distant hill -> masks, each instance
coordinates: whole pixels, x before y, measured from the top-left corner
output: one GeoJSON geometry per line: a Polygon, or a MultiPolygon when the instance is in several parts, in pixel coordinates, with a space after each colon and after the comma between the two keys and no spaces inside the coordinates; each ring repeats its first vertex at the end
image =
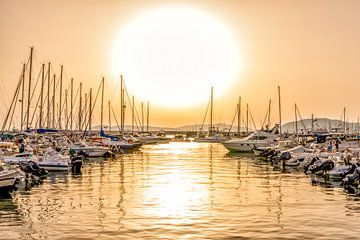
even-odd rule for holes
{"type": "MultiPolygon", "coordinates": [[[[331,119],[325,118],[315,118],[313,123],[314,127],[315,130],[320,129],[337,129],[342,130],[343,128],[343,122],[338,120],[331,119]]],[[[312,128],[312,120],[310,119],[305,119],[302,121],[298,120],[298,127],[299,131],[306,129],[309,130],[312,128]]],[[[285,132],[294,133],[295,131],[295,121],[293,122],[289,122],[282,125],[282,130],[285,132]]],[[[350,123],[346,122],[346,128],[349,133],[357,131],[358,125],[357,127],[357,123],[350,123]]]]}
{"type": "MultiPolygon", "coordinates": [[[[341,129],[343,128],[343,122],[336,120],[325,118],[314,118],[314,129],[332,129],[336,128],[341,129]]],[[[190,131],[200,131],[201,124],[188,124],[190,125],[185,125],[178,127],[167,127],[149,126],[149,131],[185,131],[183,132],[190,131]]],[[[311,130],[312,126],[311,119],[305,119],[302,121],[298,120],[298,128],[300,132],[303,129],[311,130]]],[[[295,133],[295,122],[289,122],[282,125],[282,132],[295,133]]],[[[221,123],[217,123],[212,126],[216,129],[227,132],[231,126],[230,124],[221,123]]],[[[357,123],[346,123],[347,131],[352,132],[357,131],[357,123]]],[[[209,127],[208,123],[203,125],[203,131],[208,131],[209,127]]],[[[131,125],[125,125],[125,131],[131,131],[131,125]]],[[[233,132],[237,132],[237,125],[233,125],[231,131],[233,132]]],[[[112,126],[112,131],[118,131],[118,126],[112,126]]],[[[92,128],[95,130],[99,130],[101,126],[97,125],[92,128]]],[[[241,129],[242,132],[246,131],[246,129],[243,125],[241,129]]],[[[108,128],[105,124],[104,128],[105,132],[108,128]]],[[[136,132],[138,129],[136,126],[135,128],[136,132]]],[[[254,129],[249,129],[250,132],[254,129]]]]}
{"type": "MultiPolygon", "coordinates": [[[[193,124],[191,125],[185,125],[178,127],[165,127],[149,126],[149,130],[152,131],[185,131],[183,132],[190,131],[200,131],[201,125],[199,124],[193,124]]],[[[221,123],[217,123],[212,126],[216,129],[223,131],[228,131],[231,126],[230,124],[221,123]]],[[[209,128],[209,124],[204,124],[203,129],[203,131],[207,132],[209,128]]],[[[131,131],[131,125],[124,125],[125,131],[131,131]]],[[[114,131],[118,131],[119,127],[115,125],[114,127],[112,124],[112,130],[114,131]]],[[[96,125],[91,129],[96,130],[100,130],[100,125],[96,125]]],[[[237,131],[237,126],[232,126],[232,132],[237,131]]],[[[108,125],[104,125],[103,127],[105,131],[108,130],[108,125]]],[[[242,127],[240,131],[246,131],[246,127],[242,127]]],[[[135,130],[136,132],[139,128],[135,126],[135,130]]],[[[250,132],[253,129],[249,129],[250,132]]],[[[146,131],[146,125],[145,127],[144,131],[145,129],[146,131]]]]}

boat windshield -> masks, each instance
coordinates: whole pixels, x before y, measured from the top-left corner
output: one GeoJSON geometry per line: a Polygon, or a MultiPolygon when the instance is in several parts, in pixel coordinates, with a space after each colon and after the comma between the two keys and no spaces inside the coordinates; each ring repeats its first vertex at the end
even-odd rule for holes
{"type": "Polygon", "coordinates": [[[267,136],[254,136],[256,135],[252,136],[247,140],[264,140],[268,138],[267,136]]]}

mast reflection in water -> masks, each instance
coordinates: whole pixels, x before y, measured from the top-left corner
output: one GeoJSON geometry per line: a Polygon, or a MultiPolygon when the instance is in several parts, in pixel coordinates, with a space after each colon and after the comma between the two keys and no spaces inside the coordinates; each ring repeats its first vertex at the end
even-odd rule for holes
{"type": "Polygon", "coordinates": [[[91,238],[106,239],[120,239],[199,238],[225,239],[238,237],[283,239],[296,238],[306,239],[321,238],[344,238],[359,235],[358,223],[360,216],[360,207],[357,196],[348,194],[343,189],[311,184],[309,178],[301,172],[284,172],[273,168],[270,164],[254,159],[252,155],[230,154],[219,144],[182,143],[145,146],[141,151],[110,160],[92,160],[85,165],[81,175],[63,174],[52,174],[43,184],[28,191],[14,193],[13,199],[0,201],[0,229],[1,239],[87,239],[91,238]]]}

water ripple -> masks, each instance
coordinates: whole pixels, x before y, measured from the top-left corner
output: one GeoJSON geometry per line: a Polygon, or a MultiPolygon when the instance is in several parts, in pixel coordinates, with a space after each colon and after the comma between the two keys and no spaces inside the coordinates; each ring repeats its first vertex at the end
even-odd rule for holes
{"type": "Polygon", "coordinates": [[[294,239],[342,239],[359,235],[358,224],[360,216],[359,196],[348,194],[341,188],[323,185],[313,185],[308,177],[301,172],[282,172],[248,154],[229,154],[220,144],[176,143],[146,146],[140,151],[111,160],[96,159],[88,162],[84,167],[81,175],[61,174],[51,174],[43,184],[28,191],[15,193],[12,199],[0,199],[0,239],[161,239],[294,239]]]}

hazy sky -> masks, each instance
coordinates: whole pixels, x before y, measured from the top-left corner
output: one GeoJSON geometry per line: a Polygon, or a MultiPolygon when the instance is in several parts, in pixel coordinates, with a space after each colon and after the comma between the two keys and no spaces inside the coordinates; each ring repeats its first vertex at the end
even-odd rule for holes
{"type": "MultiPolygon", "coordinates": [[[[274,99],[277,86],[281,85],[284,121],[293,120],[293,105],[297,103],[303,117],[308,117],[313,113],[319,117],[340,118],[342,107],[347,106],[349,121],[356,120],[360,113],[357,97],[360,89],[360,1],[354,0],[283,1],[279,0],[250,1],[232,0],[215,1],[209,0],[185,1],[166,1],[138,0],[126,1],[96,0],[80,1],[54,0],[50,1],[30,0],[1,0],[0,5],[0,77],[2,98],[9,103],[21,70],[21,63],[28,57],[30,45],[35,47],[35,61],[38,70],[42,62],[51,61],[54,65],[54,70],[59,71],[60,64],[64,64],[66,81],[73,77],[77,81],[83,81],[86,88],[97,88],[102,75],[106,77],[108,97],[115,101],[117,96],[113,90],[117,85],[111,73],[111,51],[115,40],[122,28],[132,19],[145,11],[166,6],[176,6],[196,8],[206,12],[226,25],[233,33],[240,49],[242,62],[238,79],[228,91],[215,99],[215,121],[230,122],[238,96],[242,96],[243,102],[249,103],[253,115],[257,124],[264,118],[269,98],[274,99]]],[[[201,122],[206,108],[206,103],[197,107],[174,110],[151,106],[151,125],[174,126],[201,122]]],[[[273,122],[277,120],[277,110],[274,109],[273,122]]],[[[4,108],[1,114],[2,119],[4,108]]]]}

